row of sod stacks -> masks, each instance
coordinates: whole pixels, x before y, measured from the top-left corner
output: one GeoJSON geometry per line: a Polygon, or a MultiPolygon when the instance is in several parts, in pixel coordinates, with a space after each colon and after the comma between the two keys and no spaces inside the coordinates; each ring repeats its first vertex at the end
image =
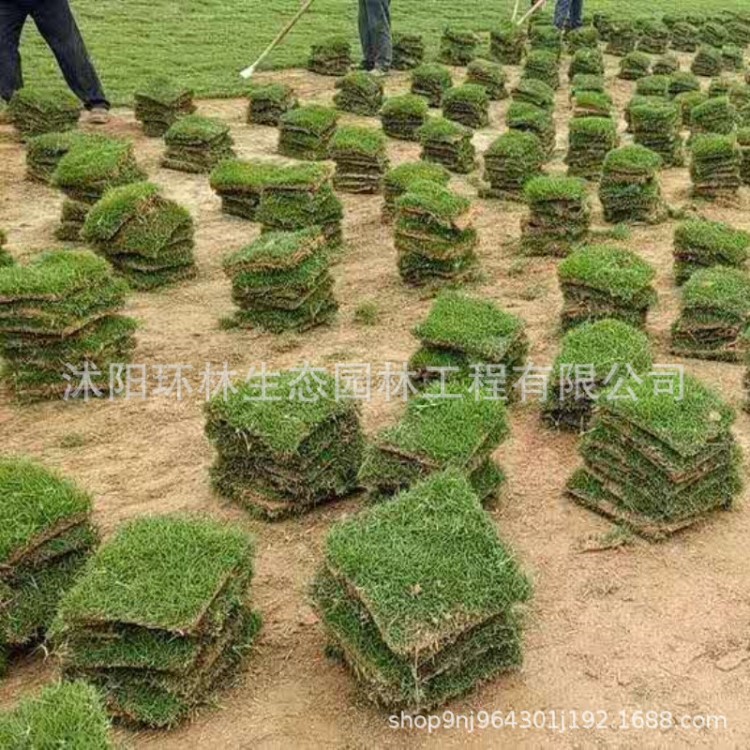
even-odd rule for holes
{"type": "Polygon", "coordinates": [[[107,140],[106,136],[96,135],[75,130],[71,131],[48,133],[33,137],[28,139],[26,151],[26,177],[31,180],[49,184],[60,160],[72,149],[107,140]]]}
{"type": "Polygon", "coordinates": [[[124,303],[128,287],[124,281],[115,279],[107,261],[87,251],[59,251],[44,253],[28,265],[13,265],[0,270],[0,352],[5,360],[3,377],[18,397],[26,399],[61,397],[69,387],[79,385],[74,373],[70,383],[64,378],[70,366],[81,372],[88,361],[88,397],[96,395],[95,388],[103,395],[109,389],[110,365],[129,363],[134,346],[135,321],[118,314],[124,303]]]}
{"type": "Polygon", "coordinates": [[[695,56],[691,66],[691,70],[695,75],[703,77],[711,77],[718,76],[722,72],[723,64],[721,50],[706,45],[702,45],[695,56]]]}
{"type": "Polygon", "coordinates": [[[611,95],[603,91],[583,90],[579,90],[573,94],[573,106],[572,119],[592,117],[603,118],[612,118],[614,106],[611,95]]]}
{"type": "Polygon", "coordinates": [[[364,116],[373,116],[377,115],[383,103],[383,83],[365,71],[355,71],[348,74],[336,82],[336,92],[333,99],[336,106],[340,110],[364,116]]]}
{"type": "Polygon", "coordinates": [[[523,78],[527,78],[541,80],[553,89],[558,89],[560,85],[559,60],[555,54],[546,50],[535,50],[530,52],[525,61],[522,76],[523,78]]]}
{"type": "Polygon", "coordinates": [[[292,158],[315,161],[328,158],[328,147],[337,125],[338,115],[334,109],[320,105],[306,105],[291,110],[280,117],[278,148],[279,154],[292,158]]]}
{"type": "Polygon", "coordinates": [[[740,150],[741,158],[740,173],[742,182],[746,185],[750,185],[750,127],[737,130],[737,143],[740,150]]]}
{"type": "Polygon", "coordinates": [[[164,136],[166,148],[161,164],[166,168],[191,173],[209,173],[220,161],[234,157],[232,138],[227,124],[218,119],[199,116],[192,114],[179,119],[171,126],[164,136]]]}
{"type": "Polygon", "coordinates": [[[388,98],[385,102],[380,112],[382,127],[386,135],[399,140],[418,141],[418,130],[427,120],[429,108],[427,101],[421,96],[414,94],[407,94],[388,98]]]}
{"type": "Polygon", "coordinates": [[[490,55],[492,59],[502,64],[511,65],[517,65],[521,63],[525,52],[526,36],[524,28],[509,21],[500,24],[490,32],[490,55]]]}
{"type": "Polygon", "coordinates": [[[687,92],[699,91],[701,87],[699,79],[692,73],[688,71],[678,71],[671,74],[669,78],[668,92],[669,96],[674,98],[680,94],[687,92]]]}
{"type": "Polygon", "coordinates": [[[553,364],[547,396],[543,409],[543,417],[549,424],[562,429],[584,432],[589,428],[595,405],[602,391],[622,377],[630,373],[642,376],[651,372],[653,361],[648,336],[642,331],[616,319],[603,319],[578,326],[566,333],[562,341],[560,353],[553,364]]]}
{"type": "Polygon", "coordinates": [[[588,117],[571,119],[569,129],[569,147],[566,159],[569,175],[582,177],[588,179],[599,179],[606,155],[618,145],[617,126],[612,118],[588,117]]]}
{"type": "Polygon", "coordinates": [[[688,91],[675,95],[674,102],[679,106],[681,113],[681,123],[683,127],[689,127],[691,123],[692,110],[699,105],[707,101],[709,97],[707,93],[703,91],[688,91]]]}
{"type": "Polygon", "coordinates": [[[237,159],[228,159],[219,163],[210,174],[210,186],[221,199],[221,208],[224,213],[252,221],[256,221],[256,216],[264,186],[284,170],[284,166],[274,163],[254,161],[244,161],[237,159]]]}
{"type": "Polygon", "coordinates": [[[544,151],[546,156],[551,156],[555,148],[556,132],[553,114],[549,111],[525,102],[512,102],[506,112],[506,123],[510,131],[519,131],[533,134],[537,137],[544,151]]]}
{"type": "Polygon", "coordinates": [[[727,135],[734,132],[738,121],[737,111],[727,96],[713,97],[692,109],[690,122],[691,128],[691,139],[697,135],[707,133],[727,135]]]}
{"type": "Polygon", "coordinates": [[[480,85],[485,89],[488,97],[491,101],[497,101],[507,98],[508,94],[506,87],[507,79],[507,75],[501,65],[497,63],[485,60],[474,60],[468,65],[467,70],[466,83],[480,85]]]}
{"type": "Polygon", "coordinates": [[[98,540],[90,519],[92,507],[91,498],[71,482],[26,459],[3,457],[0,461],[0,521],[0,674],[2,674],[6,657],[41,640],[52,622],[60,598],[73,583],[98,540]]]}
{"type": "Polygon", "coordinates": [[[736,362],[745,362],[750,351],[750,278],[740,269],[715,267],[696,271],[683,286],[680,317],[672,327],[671,352],[676,355],[703,359],[736,362]]]}
{"type": "Polygon", "coordinates": [[[252,84],[247,93],[248,100],[247,119],[248,124],[264,125],[278,127],[282,116],[299,105],[297,98],[292,88],[286,84],[278,83],[271,83],[267,84],[252,84]]]}
{"type": "Polygon", "coordinates": [[[338,190],[350,193],[369,194],[382,192],[384,176],[388,168],[387,144],[385,136],[379,129],[353,126],[343,126],[338,128],[330,143],[330,158],[336,163],[336,170],[333,177],[333,186],[338,190]]]}
{"type": "Polygon", "coordinates": [[[205,517],[169,515],[140,518],[123,526],[90,560],[83,574],[63,598],[51,632],[66,677],[86,680],[99,689],[112,716],[133,724],[157,728],[171,728],[185,719],[236,675],[260,628],[260,617],[250,609],[250,586],[253,574],[253,543],[245,531],[205,517]]]}
{"type": "Polygon", "coordinates": [[[628,527],[647,538],[661,538],[693,523],[712,510],[730,507],[741,486],[739,471],[740,454],[730,431],[735,414],[717,395],[688,374],[675,390],[681,397],[667,391],[657,391],[651,378],[627,380],[620,392],[600,397],[594,428],[584,436],[580,450],[586,466],[574,473],[567,485],[568,492],[580,503],[628,527]]]}
{"type": "Polygon", "coordinates": [[[462,280],[473,273],[477,264],[475,249],[478,243],[477,233],[472,221],[472,208],[470,200],[455,193],[435,182],[427,181],[409,183],[407,192],[395,201],[396,213],[394,231],[395,247],[398,253],[398,268],[402,279],[408,283],[417,285],[433,282],[462,280]]]}
{"type": "Polygon", "coordinates": [[[568,74],[571,79],[578,74],[604,75],[604,61],[602,53],[597,49],[582,48],[576,51],[572,59],[568,70],[568,74]]]}
{"type": "Polygon", "coordinates": [[[503,311],[491,302],[452,291],[445,291],[436,298],[425,321],[416,326],[413,332],[422,345],[409,360],[409,369],[420,384],[440,377],[442,369],[444,376],[458,375],[465,378],[486,375],[492,370],[496,376],[501,369],[499,389],[507,392],[495,394],[500,398],[512,399],[511,389],[525,363],[529,345],[523,321],[513,315],[503,311]]]}
{"type": "Polygon", "coordinates": [[[450,88],[443,94],[442,105],[443,115],[448,119],[473,129],[485,127],[489,124],[489,98],[485,87],[480,85],[468,83],[463,85],[450,88]]]}
{"type": "Polygon", "coordinates": [[[716,266],[743,269],[750,254],[750,233],[734,229],[726,224],[719,222],[701,219],[691,219],[677,226],[674,233],[674,270],[676,282],[682,285],[696,271],[716,266]]]}
{"type": "Polygon", "coordinates": [[[685,52],[695,52],[698,48],[700,44],[700,35],[698,27],[686,21],[678,21],[672,27],[672,40],[671,45],[674,50],[685,52]]]}
{"type": "Polygon", "coordinates": [[[575,29],[571,29],[566,35],[565,39],[569,53],[574,53],[580,49],[598,49],[599,33],[597,29],[593,26],[585,26],[575,29]]]}
{"type": "Polygon", "coordinates": [[[524,187],[529,180],[541,174],[545,159],[545,154],[539,139],[532,133],[510,130],[493,141],[484,155],[484,180],[489,185],[481,190],[482,197],[496,198],[519,201],[523,199],[524,187]]]}
{"type": "Polygon", "coordinates": [[[663,220],[666,216],[666,209],[658,179],[658,172],[662,163],[661,157],[643,146],[635,145],[628,145],[612,151],[605,157],[599,191],[599,197],[603,208],[605,221],[616,224],[624,222],[653,224],[663,220]]]}
{"type": "Polygon", "coordinates": [[[652,67],[652,71],[654,74],[665,75],[671,75],[674,73],[679,71],[680,65],[679,57],[672,53],[667,53],[656,60],[652,67]]]}
{"type": "Polygon", "coordinates": [[[610,318],[622,321],[636,327],[644,327],[650,306],[656,302],[657,296],[652,284],[655,277],[655,269],[631,251],[616,247],[592,245],[579,248],[562,261],[558,268],[558,277],[563,299],[561,319],[563,331],[584,323],[610,318]]]}
{"type": "Polygon", "coordinates": [[[627,54],[621,61],[618,77],[623,80],[630,80],[634,81],[649,75],[651,71],[651,58],[647,53],[636,51],[627,54]]]}
{"type": "Polygon", "coordinates": [[[228,256],[224,262],[224,269],[232,284],[232,298],[239,309],[234,318],[234,323],[242,327],[254,327],[277,333],[287,330],[303,331],[331,321],[339,308],[333,294],[333,282],[329,270],[331,259],[325,238],[316,227],[295,232],[267,232],[249,245],[228,256]]]}
{"type": "Polygon", "coordinates": [[[351,55],[351,46],[347,39],[343,38],[333,37],[312,45],[306,68],[315,73],[326,76],[343,76],[348,73],[353,63],[351,55]]]}
{"type": "Polygon", "coordinates": [[[22,88],[14,93],[8,105],[7,112],[9,119],[22,138],[27,138],[51,132],[61,132],[74,129],[77,125],[81,112],[81,105],[77,98],[68,92],[45,93],[29,88],[22,88]]]}
{"type": "Polygon", "coordinates": [[[735,195],[742,183],[741,176],[742,153],[733,135],[699,135],[694,140],[691,147],[690,176],[691,176],[693,193],[698,197],[715,198],[735,195]]]}
{"type": "Polygon", "coordinates": [[[407,162],[391,169],[386,174],[384,180],[384,201],[382,213],[382,218],[386,223],[394,217],[396,206],[396,200],[407,192],[412,183],[427,181],[446,187],[450,180],[450,173],[441,165],[420,161],[418,162],[407,162]]]}
{"type": "Polygon", "coordinates": [[[74,241],[79,239],[79,235],[90,207],[100,199],[108,189],[146,179],[145,175],[136,162],[132,144],[119,140],[99,138],[68,151],[59,161],[52,176],[52,184],[63,191],[66,196],[62,206],[61,223],[55,232],[57,239],[74,241]]]}
{"type": "Polygon", "coordinates": [[[590,222],[590,209],[584,182],[577,178],[557,176],[540,176],[532,179],[525,185],[524,194],[525,200],[529,207],[529,215],[522,221],[521,234],[521,250],[524,255],[549,255],[562,257],[568,254],[573,246],[584,240],[589,230],[590,222]]]}
{"type": "Polygon", "coordinates": [[[400,71],[413,69],[421,64],[425,55],[425,49],[422,35],[401,33],[394,36],[392,54],[392,67],[396,70],[400,71]]]}
{"type": "Polygon", "coordinates": [[[640,24],[637,49],[647,53],[660,54],[664,54],[668,49],[671,38],[670,30],[660,21],[648,19],[644,19],[640,24]]]}
{"type": "Polygon", "coordinates": [[[443,64],[458,66],[466,66],[476,57],[476,49],[480,41],[479,37],[473,31],[449,27],[444,30],[440,42],[439,59],[443,64]]]}
{"type": "Polygon", "coordinates": [[[431,477],[393,500],[378,505],[333,527],[326,542],[325,561],[313,584],[313,598],[329,640],[331,652],[339,655],[355,676],[365,697],[392,710],[429,711],[500,673],[519,667],[522,661],[521,603],[530,597],[532,587],[501,540],[464,476],[450,471],[431,477]]]}
{"type": "Polygon", "coordinates": [[[649,101],[635,104],[629,108],[630,121],[635,143],[645,147],[660,155],[664,166],[681,166],[684,162],[683,145],[680,133],[681,121],[681,116],[679,108],[676,104],[666,101],[656,103],[649,101]]]}
{"type": "Polygon", "coordinates": [[[441,164],[451,171],[461,174],[466,174],[472,172],[476,166],[475,149],[472,143],[472,130],[462,125],[442,117],[436,117],[428,120],[420,129],[418,133],[422,149],[421,156],[423,160],[441,164]]]}
{"type": "Polygon", "coordinates": [[[272,393],[266,393],[264,384],[249,380],[228,397],[215,397],[206,406],[206,432],[217,453],[211,474],[214,487],[219,493],[264,518],[271,520],[306,512],[316,505],[345,496],[357,488],[364,444],[356,401],[336,396],[334,379],[327,375],[317,375],[313,393],[296,371],[281,372],[270,384],[272,393]]]}
{"type": "Polygon", "coordinates": [[[193,113],[195,109],[193,102],[193,91],[166,78],[156,78],[150,80],[143,88],[135,92],[135,118],[142,123],[144,134],[151,137],[162,137],[179,118],[193,113]]]}
{"type": "Polygon", "coordinates": [[[80,236],[110,262],[118,274],[125,278],[133,289],[151,290],[172,282],[194,277],[196,273],[194,254],[194,226],[189,212],[177,203],[162,196],[158,187],[148,182],[142,182],[111,189],[89,211],[80,236]]]}
{"type": "Polygon", "coordinates": [[[521,102],[530,104],[550,112],[554,109],[555,99],[555,91],[545,83],[537,79],[527,79],[521,78],[512,91],[512,98],[514,102],[521,102]]]}
{"type": "Polygon", "coordinates": [[[605,52],[615,56],[624,57],[632,53],[635,49],[638,35],[631,22],[627,21],[618,21],[612,25],[608,41],[605,52]]]}
{"type": "Polygon", "coordinates": [[[451,73],[447,68],[440,64],[432,63],[421,65],[412,71],[411,82],[411,93],[425,98],[430,107],[441,107],[443,95],[453,85],[451,73]]]}

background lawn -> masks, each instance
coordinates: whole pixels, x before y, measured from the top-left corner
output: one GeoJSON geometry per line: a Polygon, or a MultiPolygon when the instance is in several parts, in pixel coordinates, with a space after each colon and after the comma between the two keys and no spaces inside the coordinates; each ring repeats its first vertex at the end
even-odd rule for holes
{"type": "MultiPolygon", "coordinates": [[[[154,73],[175,76],[193,87],[199,97],[241,95],[244,85],[237,72],[255,59],[299,5],[299,0],[71,0],[85,37],[110,97],[119,104],[131,101],[133,89],[154,73]]],[[[488,31],[497,21],[510,15],[514,0],[392,0],[393,29],[423,33],[433,54],[442,30],[448,23],[466,25],[477,31],[488,31]]],[[[346,34],[356,43],[357,0],[316,0],[311,10],[268,61],[266,67],[277,68],[303,66],[311,40],[334,34],[346,34]]],[[[589,0],[586,5],[588,15],[598,10],[638,16],[669,12],[695,12],[704,13],[739,8],[750,10],[750,0],[589,0]]],[[[53,58],[37,34],[32,22],[27,24],[22,49],[27,82],[52,86],[61,81],[53,58]]]]}

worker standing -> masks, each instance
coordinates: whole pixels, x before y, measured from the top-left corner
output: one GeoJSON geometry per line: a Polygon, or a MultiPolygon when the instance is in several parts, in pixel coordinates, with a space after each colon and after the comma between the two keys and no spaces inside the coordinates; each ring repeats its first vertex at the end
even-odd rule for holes
{"type": "Polygon", "coordinates": [[[391,67],[392,57],[392,48],[390,6],[390,0],[359,0],[359,31],[363,55],[362,67],[378,76],[387,75],[391,67]]]}
{"type": "Polygon", "coordinates": [[[560,30],[572,30],[580,28],[583,24],[583,0],[557,0],[555,9],[554,20],[554,25],[560,30]]]}

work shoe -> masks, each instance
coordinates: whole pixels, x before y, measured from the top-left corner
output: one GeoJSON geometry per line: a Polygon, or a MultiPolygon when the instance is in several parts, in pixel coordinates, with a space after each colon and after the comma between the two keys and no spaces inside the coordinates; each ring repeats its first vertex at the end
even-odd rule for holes
{"type": "Polygon", "coordinates": [[[385,78],[389,76],[389,71],[378,68],[376,68],[371,71],[371,75],[375,78],[380,79],[385,78]]]}
{"type": "Polygon", "coordinates": [[[93,106],[89,113],[88,122],[95,125],[104,125],[108,123],[110,119],[110,115],[108,109],[102,106],[93,106]]]}

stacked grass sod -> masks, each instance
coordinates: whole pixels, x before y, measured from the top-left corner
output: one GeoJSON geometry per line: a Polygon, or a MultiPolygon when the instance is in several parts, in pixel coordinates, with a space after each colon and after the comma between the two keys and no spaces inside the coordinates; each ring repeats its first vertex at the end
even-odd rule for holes
{"type": "Polygon", "coordinates": [[[711,79],[707,92],[710,98],[723,97],[727,97],[731,88],[735,82],[729,77],[725,75],[721,75],[711,79]]]}
{"type": "Polygon", "coordinates": [[[392,60],[392,65],[393,69],[401,71],[414,69],[423,63],[425,52],[424,41],[422,35],[416,34],[399,33],[394,35],[393,41],[392,60]]]}
{"type": "Polygon", "coordinates": [[[157,186],[147,182],[142,182],[111,189],[89,211],[81,233],[81,238],[93,246],[134,289],[149,290],[180,280],[191,278],[196,274],[194,255],[194,226],[189,212],[177,203],[164,197],[157,186]]]}
{"type": "Polygon", "coordinates": [[[605,53],[620,57],[624,57],[635,51],[636,44],[638,39],[638,34],[633,25],[630,21],[621,20],[613,23],[610,31],[605,53]]]}
{"type": "Polygon", "coordinates": [[[606,155],[618,145],[618,137],[616,123],[610,118],[592,117],[572,118],[569,127],[569,147],[566,159],[569,175],[581,177],[588,179],[597,179],[601,176],[603,165],[606,155]]]}
{"type": "Polygon", "coordinates": [[[578,90],[573,95],[573,108],[572,119],[581,118],[593,117],[602,118],[612,118],[614,107],[612,97],[608,93],[590,90],[578,90]]]}
{"type": "Polygon", "coordinates": [[[750,351],[750,278],[744,270],[716,266],[695,271],[685,283],[682,290],[681,315],[672,328],[671,350],[674,355],[712,360],[736,362],[745,362],[750,351]]]}
{"type": "Polygon", "coordinates": [[[610,318],[638,327],[644,327],[649,308],[656,302],[656,294],[652,285],[655,275],[655,269],[631,251],[617,247],[598,245],[592,245],[575,249],[558,267],[558,277],[563,297],[563,309],[561,315],[562,329],[568,330],[583,323],[610,318]]]}
{"type": "Polygon", "coordinates": [[[478,241],[477,232],[473,225],[471,201],[432,181],[416,181],[409,184],[407,192],[395,200],[394,244],[398,253],[398,267],[400,275],[405,282],[416,285],[428,283],[453,282],[460,281],[473,273],[477,264],[475,250],[478,241]]]}
{"type": "Polygon", "coordinates": [[[685,52],[695,52],[701,44],[699,27],[685,20],[681,20],[674,24],[671,29],[672,35],[671,45],[674,50],[685,52]]]}
{"type": "Polygon", "coordinates": [[[14,259],[7,247],[7,236],[4,230],[0,227],[0,268],[6,267],[14,264],[14,259]]]}
{"type": "Polygon", "coordinates": [[[21,750],[25,748],[79,748],[83,750],[113,750],[116,746],[112,737],[110,723],[100,696],[94,687],[80,681],[61,683],[46,686],[37,695],[24,697],[15,709],[0,713],[0,745],[9,750],[21,750]]]}
{"type": "Polygon", "coordinates": [[[439,59],[441,63],[454,66],[466,66],[475,58],[480,39],[473,31],[449,26],[444,31],[440,40],[439,59]]]}
{"type": "Polygon", "coordinates": [[[728,39],[735,44],[741,47],[746,47],[750,42],[750,19],[746,14],[744,16],[729,19],[726,23],[726,29],[728,33],[728,39]]]}
{"type": "Polygon", "coordinates": [[[573,246],[584,240],[589,230],[590,222],[590,208],[584,181],[578,178],[557,176],[539,176],[528,181],[524,188],[524,198],[529,207],[529,215],[522,221],[521,232],[521,250],[524,255],[548,255],[562,257],[568,254],[573,246]]]}
{"type": "Polygon", "coordinates": [[[669,76],[668,95],[673,98],[678,96],[683,93],[700,91],[701,88],[699,79],[691,72],[687,71],[676,71],[669,76]]]}
{"type": "Polygon", "coordinates": [[[626,381],[624,387],[632,391],[634,398],[605,394],[600,398],[594,427],[584,437],[579,449],[586,465],[572,475],[566,490],[576,501],[650,539],[660,539],[694,523],[714,509],[730,507],[741,486],[739,471],[740,455],[730,431],[735,414],[716,394],[690,375],[685,375],[680,398],[666,390],[656,391],[650,378],[626,381]]]}
{"type": "Polygon", "coordinates": [[[736,45],[728,44],[721,47],[722,65],[723,70],[736,72],[744,70],[745,65],[744,58],[744,50],[736,45]]]}
{"type": "Polygon", "coordinates": [[[742,153],[733,135],[699,135],[694,140],[691,146],[690,174],[692,182],[693,195],[710,199],[735,196],[742,182],[741,177],[742,153]]]}
{"type": "Polygon", "coordinates": [[[61,596],[69,589],[99,539],[91,523],[92,500],[89,496],[72,482],[27,459],[7,457],[0,459],[0,483],[2,532],[0,536],[0,654],[4,657],[28,648],[41,640],[52,622],[61,596]]]}
{"type": "Polygon", "coordinates": [[[695,75],[702,77],[713,77],[721,74],[723,67],[723,63],[721,50],[711,46],[705,45],[701,45],[696,54],[692,63],[691,70],[695,75]]]}
{"type": "Polygon", "coordinates": [[[696,271],[717,266],[743,269],[750,254],[750,233],[736,229],[722,222],[697,218],[683,222],[676,227],[674,233],[674,269],[676,282],[681,285],[690,278],[696,271]]]}
{"type": "Polygon", "coordinates": [[[662,163],[661,156],[640,145],[628,145],[613,150],[605,157],[599,191],[599,198],[603,208],[605,221],[615,224],[624,223],[638,223],[653,224],[664,220],[667,213],[658,178],[658,172],[662,163]]]}
{"type": "Polygon", "coordinates": [[[609,41],[616,22],[607,12],[598,11],[593,14],[592,20],[592,24],[597,30],[602,41],[609,41]]]}
{"type": "Polygon", "coordinates": [[[529,78],[520,78],[512,92],[512,98],[514,102],[522,102],[530,104],[550,112],[554,109],[555,101],[555,91],[549,86],[541,80],[529,78]]]}
{"type": "Polygon", "coordinates": [[[412,71],[411,78],[411,93],[425,98],[430,107],[441,107],[443,95],[453,84],[451,73],[445,66],[435,63],[427,63],[421,65],[412,71]]]}
{"type": "Polygon", "coordinates": [[[120,314],[128,290],[126,282],[114,278],[109,262],[88,251],[61,251],[42,253],[27,265],[12,265],[0,270],[0,352],[4,359],[3,377],[17,397],[24,400],[64,396],[68,386],[77,384],[74,376],[71,385],[64,379],[69,364],[79,370],[89,361],[90,398],[96,395],[95,388],[104,396],[109,387],[110,365],[129,363],[134,346],[135,321],[120,314]]]}
{"type": "Polygon", "coordinates": [[[278,127],[282,116],[299,105],[297,98],[293,90],[289,85],[281,83],[269,83],[267,84],[254,84],[250,86],[247,95],[248,100],[247,117],[248,124],[264,125],[278,127]]]}
{"type": "Polygon", "coordinates": [[[436,299],[426,319],[414,328],[413,333],[420,341],[420,347],[410,359],[409,368],[418,383],[427,383],[439,377],[441,368],[452,368],[444,370],[444,375],[468,378],[490,365],[495,371],[505,368],[505,393],[499,395],[511,401],[513,386],[526,360],[529,346],[524,324],[519,318],[502,310],[492,302],[453,291],[443,291],[436,299]]]}
{"type": "Polygon", "coordinates": [[[29,180],[50,184],[55,170],[60,160],[73,148],[84,147],[88,144],[107,141],[106,136],[86,133],[76,130],[48,133],[28,138],[26,146],[26,175],[29,180]]]}
{"type": "Polygon", "coordinates": [[[330,156],[336,165],[333,181],[334,188],[343,192],[363,194],[381,193],[384,177],[388,168],[387,143],[385,136],[380,129],[351,126],[341,126],[335,133],[330,143],[330,156]]]}
{"type": "Polygon", "coordinates": [[[630,123],[635,143],[645,147],[658,154],[662,159],[664,166],[681,166],[684,162],[683,142],[680,131],[681,125],[681,114],[678,106],[673,102],[665,100],[661,102],[650,102],[636,103],[629,108],[630,123]]]}
{"type": "Polygon", "coordinates": [[[264,397],[263,385],[249,380],[227,397],[215,397],[206,405],[206,433],[216,449],[216,459],[211,471],[214,488],[221,494],[262,518],[273,520],[306,512],[315,506],[347,495],[357,488],[364,443],[356,401],[336,397],[334,377],[322,375],[316,381],[317,398],[310,398],[296,371],[287,371],[274,378],[272,398],[264,397]]]}
{"type": "Polygon", "coordinates": [[[652,73],[659,75],[671,75],[680,70],[680,60],[678,56],[673,53],[668,53],[656,59],[652,66],[652,73]]]}
{"type": "Polygon", "coordinates": [[[571,80],[571,97],[579,93],[586,92],[605,93],[606,89],[605,79],[603,75],[582,74],[575,74],[571,80]]]}
{"type": "Polygon", "coordinates": [[[750,126],[737,130],[737,142],[741,155],[741,164],[740,171],[742,182],[746,185],[750,185],[750,126]]]}
{"type": "Polygon", "coordinates": [[[646,53],[641,51],[635,51],[629,53],[622,58],[618,74],[618,78],[625,80],[637,80],[650,74],[652,61],[650,56],[646,53]]]}
{"type": "Polygon", "coordinates": [[[421,159],[441,164],[451,171],[461,174],[466,174],[472,172],[476,166],[476,153],[472,141],[473,130],[443,117],[436,117],[428,120],[420,129],[418,133],[422,148],[421,159]]]}
{"type": "Polygon", "coordinates": [[[468,83],[448,89],[443,95],[442,108],[444,117],[472,129],[486,127],[489,123],[489,97],[484,86],[471,83],[468,83]]]}
{"type": "Polygon", "coordinates": [[[278,152],[287,157],[313,161],[327,159],[329,143],[337,126],[338,116],[336,110],[322,105],[312,104],[292,109],[280,117],[279,128],[278,152]]]}
{"type": "Polygon", "coordinates": [[[691,123],[693,109],[697,106],[709,100],[708,93],[698,90],[681,93],[674,97],[674,102],[680,107],[682,127],[689,127],[691,123]]]}
{"type": "Polygon", "coordinates": [[[728,41],[728,32],[724,25],[721,21],[709,19],[700,26],[700,37],[702,42],[715,48],[719,48],[728,41]]]}
{"type": "Polygon", "coordinates": [[[391,710],[427,711],[507,670],[518,667],[522,660],[520,604],[530,597],[531,585],[502,541],[465,478],[451,471],[433,476],[389,502],[380,504],[334,526],[327,539],[324,564],[314,581],[313,598],[333,651],[339,653],[356,677],[366,698],[391,710]]]}
{"type": "Polygon", "coordinates": [[[429,108],[427,101],[421,96],[414,94],[407,94],[388,98],[385,102],[380,112],[382,126],[386,135],[399,140],[418,141],[418,130],[427,120],[429,108]]]}
{"type": "Polygon", "coordinates": [[[530,24],[529,37],[530,54],[540,51],[552,53],[558,61],[563,53],[563,35],[557,28],[543,19],[539,19],[539,23],[530,24]]]}
{"type": "Polygon", "coordinates": [[[709,133],[726,135],[735,132],[738,117],[737,111],[727,96],[711,97],[705,102],[693,108],[691,112],[691,136],[694,137],[699,134],[709,133]]]}
{"type": "Polygon", "coordinates": [[[66,91],[51,93],[43,92],[32,88],[24,87],[16,91],[8,104],[7,113],[11,123],[22,138],[25,139],[47,133],[68,131],[76,128],[83,108],[77,98],[66,91]]]}
{"type": "Polygon", "coordinates": [[[663,55],[667,50],[671,40],[671,33],[668,27],[664,25],[661,21],[646,19],[640,25],[640,32],[637,44],[637,49],[647,53],[663,55]]]}
{"type": "Polygon", "coordinates": [[[526,30],[514,23],[509,21],[501,23],[490,31],[490,58],[504,65],[519,65],[524,57],[526,38],[526,30]]]}
{"type": "Polygon", "coordinates": [[[532,178],[541,175],[546,156],[540,140],[533,133],[511,130],[493,141],[484,155],[484,180],[489,185],[482,190],[482,197],[487,197],[519,201],[523,199],[525,185],[532,178]]]}
{"type": "Polygon", "coordinates": [[[340,77],[347,74],[353,65],[350,42],[345,38],[333,37],[321,41],[312,45],[307,63],[307,69],[319,75],[340,77]]]}
{"type": "Polygon", "coordinates": [[[229,255],[224,261],[224,269],[232,284],[232,298],[239,309],[233,321],[241,327],[257,328],[275,333],[291,330],[301,332],[331,321],[339,308],[333,295],[333,282],[329,270],[331,260],[324,235],[316,228],[291,232],[266,232],[249,245],[229,255]]]}
{"type": "Polygon", "coordinates": [[[537,137],[546,155],[551,156],[554,151],[556,135],[554,118],[551,112],[525,102],[512,102],[506,111],[506,123],[509,130],[530,133],[537,137]]]}
{"type": "Polygon", "coordinates": [[[598,48],[581,48],[574,53],[569,66],[568,74],[571,79],[578,74],[602,75],[604,72],[604,61],[603,56],[598,48]]]}
{"type": "Polygon", "coordinates": [[[234,157],[233,144],[228,125],[218,119],[192,114],[178,119],[164,135],[166,147],[161,163],[164,168],[191,173],[208,173],[222,160],[234,157]]]}
{"type": "Polygon", "coordinates": [[[553,365],[548,391],[548,396],[543,409],[543,419],[557,428],[582,432],[589,428],[596,402],[608,384],[631,372],[641,376],[648,374],[652,370],[653,360],[648,337],[645,333],[619,320],[603,319],[580,325],[567,332],[562,340],[560,352],[553,365]]]}
{"type": "Polygon", "coordinates": [[[391,221],[395,213],[395,203],[398,198],[406,193],[413,182],[430,181],[442,186],[447,186],[450,180],[450,173],[442,165],[420,161],[418,162],[408,162],[388,170],[384,179],[384,203],[382,213],[383,221],[391,221]]]}
{"type": "Polygon", "coordinates": [[[473,61],[468,65],[467,70],[466,83],[480,85],[485,89],[488,97],[491,101],[496,101],[504,99],[508,97],[508,93],[506,87],[507,79],[507,75],[500,64],[487,60],[479,59],[473,61]]]}
{"type": "Polygon", "coordinates": [[[175,515],[141,517],[124,525],[90,560],[82,576],[62,599],[52,634],[66,677],[85,679],[101,691],[110,714],[131,724],[166,729],[179,724],[235,676],[251,647],[261,624],[258,615],[251,610],[250,587],[253,574],[254,543],[244,530],[203,516],[175,515]]]}
{"type": "Polygon", "coordinates": [[[210,174],[210,184],[221,200],[221,208],[224,213],[252,221],[256,221],[256,216],[264,186],[284,171],[285,167],[275,163],[234,159],[228,159],[219,163],[210,174]]]}
{"type": "Polygon", "coordinates": [[[576,29],[571,29],[566,35],[565,40],[569,52],[574,53],[581,49],[598,49],[599,37],[599,31],[593,26],[583,26],[576,29]]]}
{"type": "Polygon", "coordinates": [[[181,85],[170,79],[162,77],[158,77],[149,80],[143,87],[135,92],[135,117],[143,126],[143,131],[146,136],[153,137],[162,137],[179,118],[193,113],[195,109],[193,102],[193,92],[188,88],[181,85]]]}
{"type": "Polygon", "coordinates": [[[373,116],[377,115],[383,103],[383,83],[365,71],[352,71],[336,82],[336,92],[334,96],[334,102],[337,108],[344,111],[364,116],[373,116]]]}
{"type": "Polygon", "coordinates": [[[658,74],[655,73],[639,79],[636,83],[636,95],[647,97],[659,97],[666,100],[669,96],[670,79],[668,75],[658,74]]]}
{"type": "Polygon", "coordinates": [[[750,104],[750,85],[746,83],[736,81],[731,84],[727,94],[732,105],[737,109],[738,115],[738,124],[747,124],[746,121],[747,116],[750,112],[748,108],[750,104]]]}
{"type": "Polygon", "coordinates": [[[626,106],[624,112],[624,119],[626,123],[626,133],[633,133],[631,111],[634,107],[641,106],[648,106],[659,107],[665,102],[665,98],[661,96],[644,96],[636,93],[629,101],[626,106]]]}
{"type": "Polygon", "coordinates": [[[541,80],[554,90],[559,89],[560,83],[559,62],[558,58],[554,53],[544,49],[533,50],[527,55],[522,72],[522,77],[525,78],[541,80]]]}

